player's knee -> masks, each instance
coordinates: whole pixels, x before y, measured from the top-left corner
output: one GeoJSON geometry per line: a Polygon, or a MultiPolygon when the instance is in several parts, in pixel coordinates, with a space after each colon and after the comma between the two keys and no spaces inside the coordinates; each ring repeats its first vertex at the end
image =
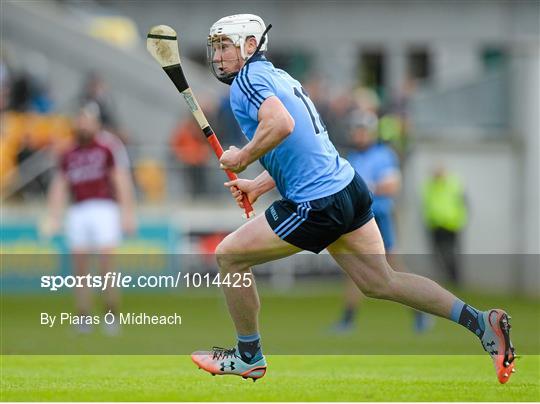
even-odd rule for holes
{"type": "Polygon", "coordinates": [[[229,249],[227,244],[224,239],[221,243],[219,243],[215,250],[215,254],[218,266],[221,268],[219,269],[226,267],[227,265],[227,257],[229,254],[229,249]]]}
{"type": "Polygon", "coordinates": [[[371,284],[364,286],[362,289],[363,294],[370,298],[381,299],[383,299],[387,297],[386,289],[384,285],[382,284],[371,284]]]}
{"type": "Polygon", "coordinates": [[[217,263],[221,271],[230,271],[235,268],[239,261],[240,254],[238,253],[237,249],[231,241],[229,237],[226,237],[216,248],[215,252],[217,263]]]}
{"type": "Polygon", "coordinates": [[[390,273],[388,276],[378,276],[371,279],[364,283],[361,289],[362,291],[367,297],[379,299],[390,299],[393,295],[392,277],[390,273]]]}

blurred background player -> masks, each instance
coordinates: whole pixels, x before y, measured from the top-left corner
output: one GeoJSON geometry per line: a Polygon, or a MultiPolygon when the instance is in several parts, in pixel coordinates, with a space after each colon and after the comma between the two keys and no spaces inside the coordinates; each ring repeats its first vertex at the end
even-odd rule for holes
{"type": "Polygon", "coordinates": [[[438,165],[433,171],[432,175],[425,182],[423,188],[423,214],[425,223],[436,259],[445,272],[449,281],[455,286],[460,286],[461,280],[459,265],[459,237],[467,222],[468,212],[463,186],[457,176],[449,173],[443,165],[438,165]]]}
{"type": "Polygon", "coordinates": [[[116,132],[118,129],[117,119],[114,104],[113,98],[103,77],[97,71],[91,71],[87,76],[79,97],[79,102],[82,107],[91,103],[95,103],[99,108],[99,117],[102,127],[106,130],[112,132],[116,132]]]}
{"type": "MultiPolygon", "coordinates": [[[[111,134],[103,131],[100,123],[99,108],[95,103],[89,103],[80,110],[75,121],[75,145],[61,156],[58,168],[50,187],[48,195],[48,215],[44,224],[44,232],[50,235],[58,232],[67,199],[71,197],[71,204],[66,214],[65,228],[68,247],[72,255],[73,269],[76,276],[89,274],[91,254],[96,252],[101,275],[114,271],[112,264],[113,253],[122,240],[122,233],[131,234],[135,232],[134,198],[127,154],[121,142],[111,134]]],[[[77,315],[91,315],[91,290],[87,288],[75,288],[77,315]]],[[[104,292],[105,312],[118,313],[120,293],[114,288],[107,288],[104,292]]],[[[105,325],[105,331],[110,334],[118,333],[118,324],[105,325]]],[[[81,333],[90,332],[90,326],[82,325],[77,328],[81,333]]]]}
{"type": "MultiPolygon", "coordinates": [[[[395,216],[395,199],[399,194],[401,186],[401,176],[398,157],[394,151],[389,145],[378,140],[379,120],[374,112],[358,109],[351,114],[349,122],[350,140],[354,149],[347,158],[353,167],[363,178],[372,194],[373,200],[372,208],[375,220],[381,233],[388,261],[394,269],[404,271],[404,264],[396,253],[396,232],[394,220],[395,216]]],[[[363,294],[348,276],[345,282],[345,305],[341,320],[331,328],[334,332],[352,331],[354,327],[354,322],[363,294]]],[[[427,314],[414,310],[415,319],[414,324],[416,332],[422,332],[427,330],[432,322],[427,314]]]]}

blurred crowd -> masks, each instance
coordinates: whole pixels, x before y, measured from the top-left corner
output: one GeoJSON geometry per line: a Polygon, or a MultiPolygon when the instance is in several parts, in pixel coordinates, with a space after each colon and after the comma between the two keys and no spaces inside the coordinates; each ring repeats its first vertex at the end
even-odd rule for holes
{"type": "MultiPolygon", "coordinates": [[[[61,149],[65,148],[72,136],[72,116],[79,107],[93,101],[99,106],[102,124],[105,130],[117,136],[126,144],[128,137],[120,124],[115,110],[114,97],[99,72],[89,72],[81,86],[75,100],[71,101],[68,107],[58,108],[46,74],[36,72],[31,68],[13,69],[2,54],[0,60],[0,98],[2,161],[0,169],[0,187],[4,195],[29,201],[44,196],[50,177],[51,164],[44,164],[44,158],[32,158],[38,153],[47,154],[49,161],[54,160],[61,149]]],[[[170,156],[166,163],[145,157],[144,148],[137,149],[137,160],[133,168],[139,194],[143,200],[160,202],[172,198],[194,200],[201,197],[210,199],[223,190],[215,186],[221,179],[222,174],[216,169],[215,158],[196,123],[189,114],[184,114],[175,127],[171,129],[169,145],[163,145],[165,156],[170,156]]],[[[331,139],[344,157],[353,147],[349,132],[351,116],[360,112],[375,114],[378,118],[378,139],[391,145],[402,161],[406,156],[411,141],[407,116],[407,101],[414,88],[413,83],[405,83],[398,93],[383,102],[374,90],[362,87],[338,91],[318,75],[313,75],[304,82],[304,87],[324,120],[331,139]]],[[[231,111],[227,94],[218,99],[199,94],[200,102],[212,126],[218,135],[224,148],[243,145],[246,141],[231,111]]]]}
{"type": "MultiPolygon", "coordinates": [[[[341,155],[345,156],[353,150],[355,146],[350,134],[351,120],[359,114],[374,114],[377,118],[377,140],[389,144],[399,156],[401,163],[406,158],[411,142],[407,112],[407,102],[414,89],[413,81],[405,83],[399,91],[389,100],[384,103],[374,90],[360,86],[352,90],[335,91],[318,76],[314,75],[304,83],[304,88],[317,108],[328,129],[329,136],[338,149],[341,155]]],[[[215,166],[213,154],[205,139],[200,135],[200,128],[190,115],[179,122],[172,132],[170,143],[174,163],[176,167],[183,170],[184,176],[183,180],[188,182],[187,191],[195,197],[210,196],[215,192],[210,174],[215,166]]],[[[217,101],[202,95],[200,103],[211,124],[225,149],[232,145],[239,146],[245,144],[246,140],[239,127],[231,110],[227,93],[217,101]]]]}
{"type": "Polygon", "coordinates": [[[103,78],[96,72],[89,72],[81,86],[76,98],[69,103],[69,108],[60,110],[55,101],[52,90],[46,76],[29,68],[17,69],[10,66],[3,54],[0,60],[0,143],[1,147],[0,188],[2,192],[2,199],[13,199],[28,202],[38,200],[45,196],[56,160],[60,153],[66,150],[73,141],[73,115],[83,106],[93,102],[98,107],[102,126],[107,131],[125,141],[125,134],[118,124],[112,96],[103,78]]]}

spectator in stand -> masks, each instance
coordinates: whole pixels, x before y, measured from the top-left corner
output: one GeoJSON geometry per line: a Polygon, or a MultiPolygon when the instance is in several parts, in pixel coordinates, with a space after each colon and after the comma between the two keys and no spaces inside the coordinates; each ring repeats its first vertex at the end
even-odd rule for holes
{"type": "Polygon", "coordinates": [[[387,105],[382,110],[380,121],[380,135],[382,140],[391,144],[398,154],[402,163],[405,159],[409,149],[411,140],[409,127],[410,127],[408,112],[410,99],[416,88],[416,82],[412,79],[407,79],[402,85],[397,93],[387,105]]]}
{"type": "Polygon", "coordinates": [[[12,82],[10,94],[9,109],[14,111],[21,112],[27,112],[30,108],[32,96],[31,91],[31,78],[26,72],[20,72],[15,74],[12,82]]]}
{"type": "Polygon", "coordinates": [[[9,106],[10,95],[11,85],[11,73],[7,62],[3,52],[0,49],[0,112],[7,110],[9,106]]]}
{"type": "Polygon", "coordinates": [[[31,110],[40,114],[49,114],[53,112],[54,108],[54,103],[51,97],[49,88],[48,83],[39,81],[38,79],[32,81],[32,94],[31,98],[30,105],[31,110]]]}
{"type": "Polygon", "coordinates": [[[196,121],[190,116],[185,120],[180,122],[173,131],[171,138],[171,147],[176,161],[180,166],[182,179],[188,179],[189,185],[188,191],[193,198],[206,194],[208,191],[208,179],[207,166],[208,162],[211,157],[211,151],[209,146],[196,121]]]}
{"type": "Polygon", "coordinates": [[[54,104],[49,92],[48,84],[44,78],[40,78],[25,71],[21,71],[16,74],[11,85],[9,93],[9,109],[19,112],[35,112],[41,114],[50,114],[53,110],[54,104]]]}
{"type": "MultiPolygon", "coordinates": [[[[222,178],[222,173],[217,170],[219,166],[217,161],[213,162],[215,165],[208,164],[215,155],[196,121],[190,114],[184,120],[180,121],[173,130],[170,140],[171,147],[176,165],[178,166],[182,183],[187,182],[188,184],[187,190],[192,198],[196,198],[213,192],[222,192],[221,186],[218,188],[209,186],[213,174],[222,178]]],[[[221,126],[215,126],[215,122],[218,122],[219,103],[212,98],[205,94],[201,94],[199,101],[200,105],[213,129],[219,128],[220,132],[216,132],[223,146],[234,139],[238,134],[239,127],[229,122],[229,128],[221,129],[221,126]],[[225,132],[229,129],[234,132],[225,132]]]]}
{"type": "Polygon", "coordinates": [[[348,118],[352,112],[356,107],[353,99],[351,96],[349,91],[343,91],[331,99],[330,104],[330,111],[328,115],[328,119],[326,122],[330,138],[341,155],[346,155],[350,147],[350,143],[348,123],[348,118]]]}

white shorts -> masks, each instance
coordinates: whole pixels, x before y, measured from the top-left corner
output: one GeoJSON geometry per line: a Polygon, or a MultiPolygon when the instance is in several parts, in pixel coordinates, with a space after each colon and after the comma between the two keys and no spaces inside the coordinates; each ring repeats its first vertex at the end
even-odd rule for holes
{"type": "Polygon", "coordinates": [[[91,199],[74,204],[68,209],[66,220],[66,233],[68,245],[70,249],[92,250],[97,249],[115,248],[120,244],[122,237],[120,218],[120,212],[117,203],[111,200],[97,199],[91,199]]]}

